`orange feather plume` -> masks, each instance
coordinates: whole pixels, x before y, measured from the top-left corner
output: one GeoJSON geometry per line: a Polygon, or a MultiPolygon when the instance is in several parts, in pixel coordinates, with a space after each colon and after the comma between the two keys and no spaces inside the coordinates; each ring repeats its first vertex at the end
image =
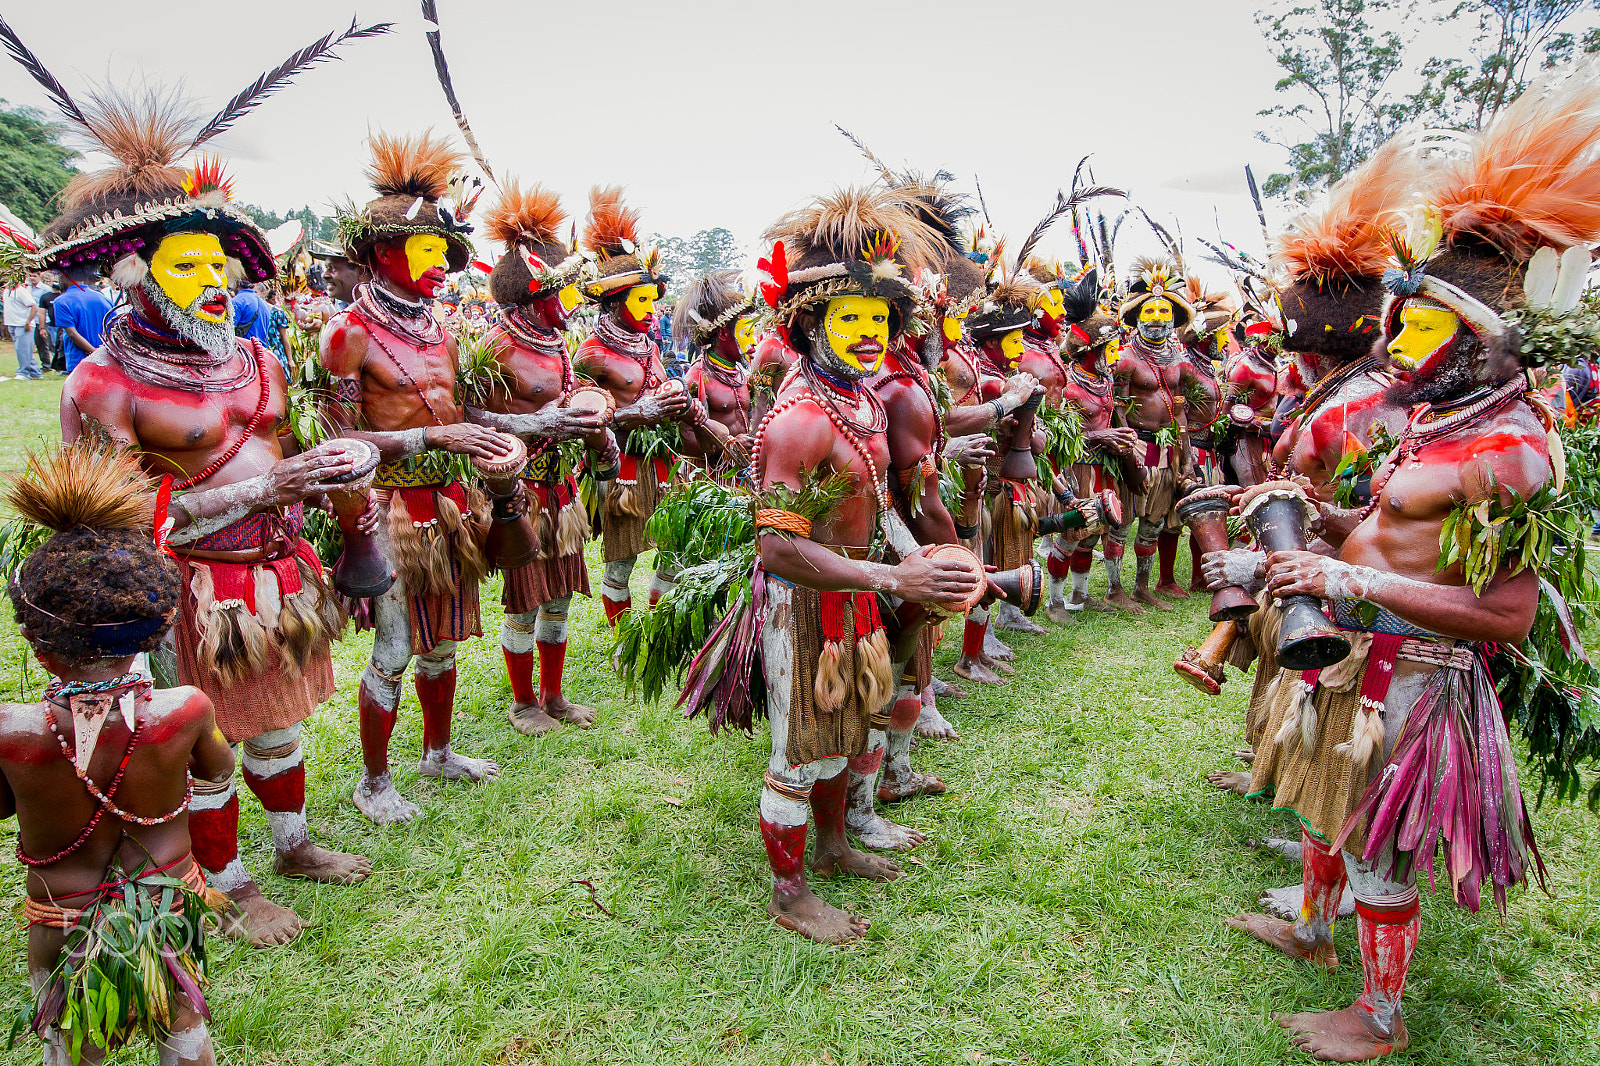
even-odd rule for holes
{"type": "Polygon", "coordinates": [[[380,131],[372,134],[369,139],[372,156],[366,175],[373,188],[381,195],[396,195],[436,200],[446,193],[451,180],[465,165],[466,155],[430,129],[415,137],[391,135],[380,131]]]}
{"type": "Polygon", "coordinates": [[[491,239],[508,246],[524,241],[545,244],[561,243],[559,228],[569,217],[561,206],[559,194],[537,183],[526,191],[513,179],[506,182],[496,203],[486,212],[483,222],[485,232],[491,239]]]}
{"type": "Polygon", "coordinates": [[[1509,259],[1524,261],[1541,245],[1564,247],[1595,244],[1600,238],[1600,97],[1600,72],[1589,66],[1556,83],[1536,83],[1496,116],[1487,129],[1475,138],[1469,155],[1443,165],[1429,198],[1438,213],[1448,243],[1477,240],[1488,243],[1509,259]]]}
{"type": "Polygon", "coordinates": [[[97,171],[75,174],[62,193],[62,203],[68,210],[106,197],[130,192],[142,196],[168,196],[183,185],[184,172],[176,165],[188,148],[197,123],[186,102],[177,92],[149,89],[133,94],[107,88],[92,92],[81,109],[91,147],[113,157],[118,165],[97,171]]]}
{"type": "Polygon", "coordinates": [[[1390,260],[1389,234],[1401,221],[1406,208],[1418,200],[1424,165],[1408,143],[1396,139],[1383,144],[1366,163],[1331,186],[1326,204],[1318,210],[1298,217],[1276,241],[1272,261],[1293,280],[1378,279],[1390,260]]]}
{"type": "Polygon", "coordinates": [[[625,253],[624,243],[638,245],[638,227],[640,211],[625,206],[622,201],[623,188],[619,186],[597,187],[591,189],[589,213],[582,238],[583,249],[596,254],[613,256],[625,253]]]}

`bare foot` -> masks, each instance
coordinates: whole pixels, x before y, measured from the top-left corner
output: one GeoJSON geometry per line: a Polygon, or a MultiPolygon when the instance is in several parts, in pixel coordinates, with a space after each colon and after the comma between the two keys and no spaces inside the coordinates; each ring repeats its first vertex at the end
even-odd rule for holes
{"type": "Polygon", "coordinates": [[[453,752],[447,743],[443,748],[425,752],[419,763],[418,771],[420,775],[448,780],[468,780],[474,782],[497,778],[501,772],[498,764],[492,761],[465,757],[453,752]]]}
{"type": "Polygon", "coordinates": [[[876,850],[905,851],[926,841],[926,833],[897,824],[873,811],[869,816],[858,817],[856,811],[851,811],[847,817],[847,829],[856,836],[863,846],[876,850]]]}
{"type": "Polygon", "coordinates": [[[904,876],[904,869],[892,860],[844,846],[840,851],[827,853],[814,852],[810,869],[822,876],[836,876],[840,874],[848,874],[876,881],[890,881],[904,876]]]}
{"type": "Polygon", "coordinates": [[[1003,620],[996,620],[994,625],[998,628],[1010,631],[1039,634],[1044,634],[1048,632],[1045,628],[1019,612],[1013,617],[1003,620]]]}
{"type": "Polygon", "coordinates": [[[1144,608],[1134,601],[1123,588],[1119,587],[1107,594],[1106,602],[1116,609],[1134,615],[1140,615],[1144,613],[1144,608]]]}
{"type": "Polygon", "coordinates": [[[352,796],[355,806],[377,825],[388,825],[410,820],[419,814],[419,808],[399,794],[393,785],[390,773],[385,773],[371,780],[364,777],[358,784],[352,796]]]}
{"type": "Polygon", "coordinates": [[[585,729],[592,727],[596,717],[596,711],[590,707],[573,703],[562,695],[552,700],[547,700],[544,705],[546,712],[557,720],[585,729]]]}
{"type": "Polygon", "coordinates": [[[932,681],[935,697],[958,700],[967,698],[969,694],[963,687],[952,682],[948,682],[936,677],[932,681]]]}
{"type": "MultiPolygon", "coordinates": [[[[1299,840],[1292,840],[1283,838],[1269,837],[1252,842],[1254,846],[1274,854],[1288,862],[1297,864],[1302,862],[1303,850],[1303,843],[1299,840]]],[[[1295,913],[1298,914],[1299,901],[1295,901],[1295,913]]]]}
{"type": "Polygon", "coordinates": [[[1225,791],[1231,791],[1242,797],[1248,795],[1251,778],[1251,774],[1243,772],[1214,771],[1207,774],[1207,780],[1215,788],[1225,791]]]}
{"type": "Polygon", "coordinates": [[[877,794],[879,801],[885,803],[893,802],[917,795],[934,795],[943,794],[947,789],[941,779],[934,775],[911,771],[891,776],[890,768],[886,765],[882,780],[878,787],[877,794]]]}
{"type": "Polygon", "coordinates": [[[1118,609],[1102,598],[1090,596],[1084,601],[1086,609],[1092,612],[1101,613],[1114,613],[1118,609]]]}
{"type": "Polygon", "coordinates": [[[850,942],[865,934],[871,925],[868,921],[825,903],[801,881],[798,892],[785,891],[782,885],[775,886],[768,908],[769,915],[780,925],[820,943],[837,944],[850,942]]]}
{"type": "Polygon", "coordinates": [[[561,723],[549,716],[538,702],[529,703],[514,702],[507,713],[511,723],[520,733],[530,736],[540,736],[560,728],[561,723]]]}
{"type": "Polygon", "coordinates": [[[1136,588],[1133,597],[1136,601],[1147,606],[1154,606],[1161,610],[1169,610],[1173,609],[1172,605],[1156,596],[1148,588],[1136,588]]]}
{"type": "Polygon", "coordinates": [[[982,655],[987,659],[1006,661],[1014,660],[1016,654],[996,636],[993,626],[986,630],[982,655]]]}
{"type": "Polygon", "coordinates": [[[1338,958],[1332,942],[1320,943],[1314,940],[1300,940],[1295,924],[1262,914],[1245,913],[1225,920],[1230,927],[1240,930],[1292,957],[1302,959],[1333,973],[1338,967],[1338,958]]]}
{"type": "Polygon", "coordinates": [[[1348,1062],[1367,1061],[1405,1050],[1409,1043],[1409,1036],[1399,1010],[1394,1014],[1391,1033],[1381,1032],[1371,1012],[1356,1004],[1342,1010],[1330,1012],[1309,1012],[1276,1016],[1276,1020],[1292,1034],[1291,1039],[1295,1046],[1321,1061],[1348,1062]]]}
{"type": "Polygon", "coordinates": [[[1252,748],[1243,748],[1237,749],[1234,753],[1235,758],[1247,765],[1252,765],[1256,757],[1252,748]]]}
{"type": "MultiPolygon", "coordinates": [[[[1294,921],[1300,917],[1304,900],[1303,884],[1295,884],[1263,892],[1259,901],[1264,910],[1288,921],[1294,921]]],[[[1353,889],[1347,884],[1344,889],[1339,902],[1337,916],[1348,918],[1355,914],[1355,901],[1353,889]]]]}
{"type": "Polygon", "coordinates": [[[305,926],[304,920],[290,910],[268,900],[252,881],[227,894],[238,910],[224,916],[218,931],[223,935],[235,939],[240,939],[261,947],[286,944],[296,938],[305,926]]]}
{"type": "Polygon", "coordinates": [[[1174,582],[1164,582],[1157,585],[1155,591],[1172,598],[1181,600],[1190,598],[1190,593],[1179,586],[1174,582]]]}
{"type": "Polygon", "coordinates": [[[921,711],[915,728],[918,736],[926,738],[953,740],[959,739],[959,734],[956,729],[934,706],[924,705],[921,711]]]}
{"type": "Polygon", "coordinates": [[[979,661],[975,661],[967,658],[960,658],[952,668],[956,675],[967,680],[990,685],[1001,685],[1007,682],[979,661]]]}
{"type": "Polygon", "coordinates": [[[371,861],[364,856],[333,851],[319,847],[308,841],[288,851],[276,853],[273,864],[274,872],[286,878],[303,879],[321,883],[340,884],[355,884],[365,879],[372,871],[371,861]]]}
{"type": "Polygon", "coordinates": [[[984,654],[979,658],[983,665],[995,673],[1009,676],[1015,674],[1015,668],[1008,662],[984,654]]]}
{"type": "Polygon", "coordinates": [[[1068,624],[1080,617],[1082,610],[1081,606],[1076,610],[1069,609],[1065,604],[1057,604],[1051,603],[1045,609],[1045,615],[1048,620],[1060,624],[1068,624]]]}

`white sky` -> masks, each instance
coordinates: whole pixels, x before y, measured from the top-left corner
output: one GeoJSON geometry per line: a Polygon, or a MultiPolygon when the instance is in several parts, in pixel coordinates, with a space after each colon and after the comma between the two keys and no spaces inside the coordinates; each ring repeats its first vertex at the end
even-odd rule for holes
{"type": "MultiPolygon", "coordinates": [[[[1164,225],[1177,215],[1186,234],[1227,239],[1259,253],[1262,236],[1242,180],[1247,161],[1261,180],[1282,164],[1282,153],[1254,138],[1278,74],[1251,18],[1263,0],[1148,0],[1132,3],[922,0],[629,0],[557,4],[507,0],[438,0],[445,47],[462,105],[495,171],[559,189],[571,214],[581,217],[591,183],[622,183],[648,231],[686,235],[721,224],[751,250],[765,224],[814,193],[871,177],[869,166],[833,127],[844,124],[892,166],[950,169],[968,192],[977,173],[996,229],[1019,244],[1088,152],[1098,181],[1121,186],[1164,225]]],[[[280,211],[371,197],[361,177],[367,129],[454,131],[413,0],[234,5],[221,17],[197,17],[193,10],[115,0],[85,0],[69,7],[37,4],[7,14],[9,23],[72,92],[93,80],[181,82],[207,116],[267,68],[359,11],[362,22],[396,21],[394,34],[348,45],[344,61],[316,67],[212,144],[229,160],[238,198],[280,211]]],[[[0,57],[0,98],[47,108],[45,98],[18,66],[0,57]]],[[[1123,227],[1119,259],[1157,247],[1145,226],[1131,218],[1123,227]]],[[[1074,248],[1064,223],[1047,235],[1042,251],[1063,256],[1074,248]]]]}

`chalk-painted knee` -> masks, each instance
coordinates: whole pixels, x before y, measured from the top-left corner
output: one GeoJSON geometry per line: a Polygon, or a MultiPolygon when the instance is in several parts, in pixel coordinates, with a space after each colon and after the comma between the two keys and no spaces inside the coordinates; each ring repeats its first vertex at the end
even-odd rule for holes
{"type": "Polygon", "coordinates": [[[452,641],[442,641],[427,653],[416,657],[415,673],[425,678],[436,679],[456,668],[456,643],[452,641]]]}
{"type": "Polygon", "coordinates": [[[540,606],[535,625],[534,635],[536,640],[543,643],[563,643],[567,640],[568,618],[572,596],[569,594],[550,601],[540,606]]]}
{"type": "Polygon", "coordinates": [[[636,563],[636,556],[627,559],[617,560],[606,564],[602,585],[602,595],[616,603],[630,598],[630,584],[632,572],[636,563]]]}
{"type": "Polygon", "coordinates": [[[500,639],[503,648],[514,654],[532,653],[536,639],[538,612],[531,611],[519,614],[507,614],[503,620],[500,639]]]}

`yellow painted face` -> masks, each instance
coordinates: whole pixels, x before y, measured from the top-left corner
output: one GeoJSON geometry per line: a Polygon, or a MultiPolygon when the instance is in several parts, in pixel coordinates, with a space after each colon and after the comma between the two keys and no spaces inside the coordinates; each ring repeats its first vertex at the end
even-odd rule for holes
{"type": "Polygon", "coordinates": [[[1162,324],[1171,325],[1174,321],[1173,308],[1171,302],[1162,297],[1156,297],[1147,301],[1140,307],[1139,316],[1140,325],[1155,324],[1162,324]]]}
{"type": "Polygon", "coordinates": [[[1052,319],[1059,320],[1064,317],[1064,302],[1059,288],[1052,287],[1047,289],[1038,297],[1035,309],[1037,313],[1052,319]]]}
{"type": "Polygon", "coordinates": [[[969,312],[964,310],[943,316],[941,323],[941,327],[943,335],[946,341],[952,344],[958,343],[962,337],[962,324],[969,312]]]}
{"type": "Polygon", "coordinates": [[[226,306],[219,314],[195,305],[208,288],[227,289],[226,258],[216,235],[204,233],[178,233],[164,238],[151,258],[150,273],[163,293],[178,306],[209,322],[222,322],[226,317],[226,306]]]}
{"type": "Polygon", "coordinates": [[[739,316],[733,327],[733,336],[740,353],[747,356],[755,349],[755,320],[753,315],[739,316]]]}
{"type": "Polygon", "coordinates": [[[828,304],[824,324],[827,341],[835,356],[842,362],[868,375],[875,373],[882,365],[887,349],[889,334],[889,303],[883,298],[859,296],[833,298],[828,304]]]}
{"type": "Polygon", "coordinates": [[[1023,331],[1019,329],[1008,333],[1001,339],[1000,348],[1009,365],[1016,366],[1019,362],[1026,349],[1023,337],[1023,331]]]}
{"type": "Polygon", "coordinates": [[[1460,326],[1460,320],[1454,313],[1441,307],[1424,305],[1408,302],[1400,311],[1401,330],[1390,342],[1387,349],[1394,368],[1413,373],[1423,368],[1437,352],[1455,336],[1460,326]]]}
{"type": "Polygon", "coordinates": [[[561,289],[558,294],[560,304],[564,311],[569,314],[573,311],[584,301],[577,284],[573,283],[561,289]]]}
{"type": "Polygon", "coordinates": [[[1104,348],[1105,360],[1107,366],[1115,365],[1120,359],[1121,342],[1120,338],[1114,338],[1108,341],[1104,348]]]}
{"type": "Polygon", "coordinates": [[[448,272],[447,242],[440,236],[425,233],[409,235],[404,246],[409,274],[414,283],[432,268],[448,272]]]}
{"type": "Polygon", "coordinates": [[[656,309],[655,303],[660,291],[654,284],[632,286],[624,298],[624,311],[634,324],[646,324],[651,322],[656,309]]]}

